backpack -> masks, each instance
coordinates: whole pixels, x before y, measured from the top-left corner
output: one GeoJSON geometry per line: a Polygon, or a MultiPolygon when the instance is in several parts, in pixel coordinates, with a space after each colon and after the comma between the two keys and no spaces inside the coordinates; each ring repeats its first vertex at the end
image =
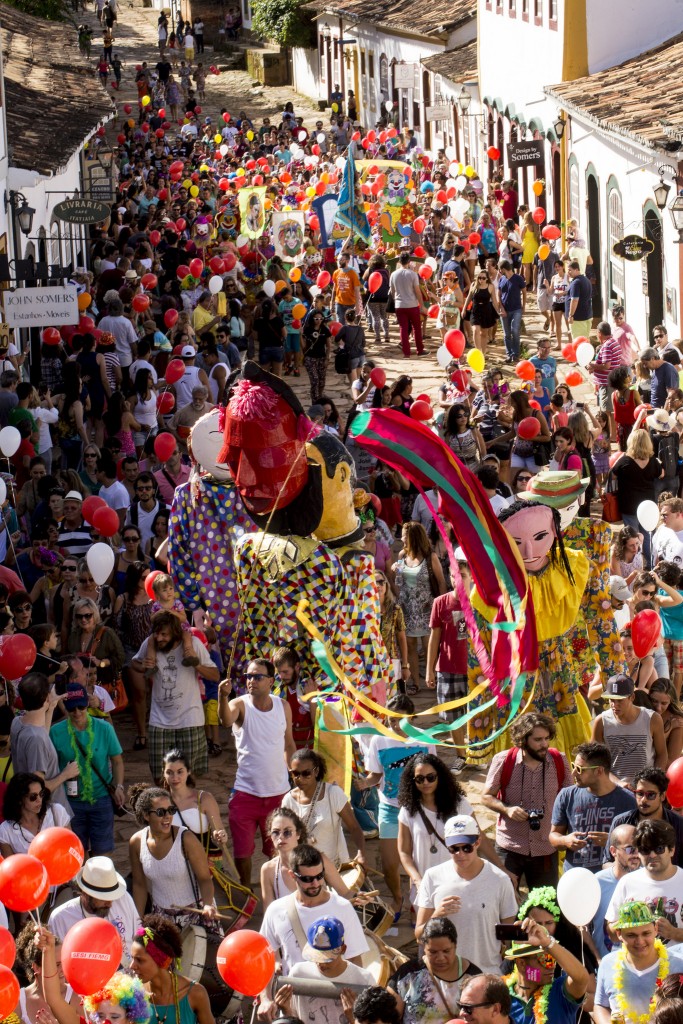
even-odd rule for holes
{"type": "MultiPolygon", "coordinates": [[[[505,803],[506,790],[512,776],[519,748],[513,747],[507,751],[503,764],[499,786],[498,799],[505,803]]],[[[565,768],[562,754],[555,748],[550,747],[548,751],[554,763],[557,777],[558,787],[558,791],[562,788],[565,777],[565,768]]]]}
{"type": "Polygon", "coordinates": [[[678,465],[678,456],[679,438],[677,434],[673,433],[662,436],[659,440],[657,448],[656,455],[664,467],[665,477],[673,477],[677,475],[678,465]]]}

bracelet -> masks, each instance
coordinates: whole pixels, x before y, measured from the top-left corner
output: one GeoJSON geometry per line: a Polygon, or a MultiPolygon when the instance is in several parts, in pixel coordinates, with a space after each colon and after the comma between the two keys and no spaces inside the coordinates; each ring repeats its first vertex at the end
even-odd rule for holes
{"type": "Polygon", "coordinates": [[[546,949],[549,949],[548,950],[552,949],[557,945],[559,945],[559,942],[556,937],[552,936],[550,937],[550,941],[546,949]]]}
{"type": "Polygon", "coordinates": [[[47,975],[49,974],[42,973],[41,976],[42,978],[46,978],[48,979],[53,978],[57,976],[59,972],[55,971],[54,973],[47,975]]]}
{"type": "Polygon", "coordinates": [[[118,783],[115,788],[118,789],[125,789],[125,787],[123,783],[118,783]]]}
{"type": "Polygon", "coordinates": [[[401,669],[408,669],[409,667],[409,665],[405,664],[401,664],[401,669]]]}

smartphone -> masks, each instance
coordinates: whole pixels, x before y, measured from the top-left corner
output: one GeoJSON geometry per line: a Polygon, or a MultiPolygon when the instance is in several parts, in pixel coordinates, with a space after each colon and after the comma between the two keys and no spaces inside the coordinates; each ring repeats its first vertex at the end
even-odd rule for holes
{"type": "Polygon", "coordinates": [[[581,402],[577,402],[576,405],[578,409],[584,409],[585,405],[585,403],[581,402]]]}
{"type": "Polygon", "coordinates": [[[502,941],[523,941],[527,939],[527,934],[520,924],[496,924],[495,929],[495,938],[502,941]]]}

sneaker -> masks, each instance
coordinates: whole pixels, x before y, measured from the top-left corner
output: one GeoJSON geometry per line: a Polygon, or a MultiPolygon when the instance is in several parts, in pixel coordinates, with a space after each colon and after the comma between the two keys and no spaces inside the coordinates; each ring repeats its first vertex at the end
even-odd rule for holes
{"type": "Polygon", "coordinates": [[[372,829],[370,830],[363,830],[363,834],[365,839],[373,839],[378,838],[379,834],[379,829],[372,829]]]}
{"type": "Polygon", "coordinates": [[[457,756],[450,765],[450,769],[451,773],[457,776],[461,774],[467,764],[466,759],[459,756],[457,756]]]}

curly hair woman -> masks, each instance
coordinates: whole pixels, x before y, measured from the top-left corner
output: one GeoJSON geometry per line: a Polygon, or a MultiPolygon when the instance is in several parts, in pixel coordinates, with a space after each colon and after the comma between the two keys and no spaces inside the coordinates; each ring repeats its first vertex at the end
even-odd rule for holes
{"type": "Polygon", "coordinates": [[[161,1024],[168,1018],[178,1024],[215,1024],[206,988],[178,973],[176,965],[182,956],[183,949],[180,930],[167,917],[156,914],[148,914],[142,918],[140,927],[136,933],[131,950],[131,967],[139,982],[143,983],[146,996],[153,1004],[155,1021],[161,1024]]]}

